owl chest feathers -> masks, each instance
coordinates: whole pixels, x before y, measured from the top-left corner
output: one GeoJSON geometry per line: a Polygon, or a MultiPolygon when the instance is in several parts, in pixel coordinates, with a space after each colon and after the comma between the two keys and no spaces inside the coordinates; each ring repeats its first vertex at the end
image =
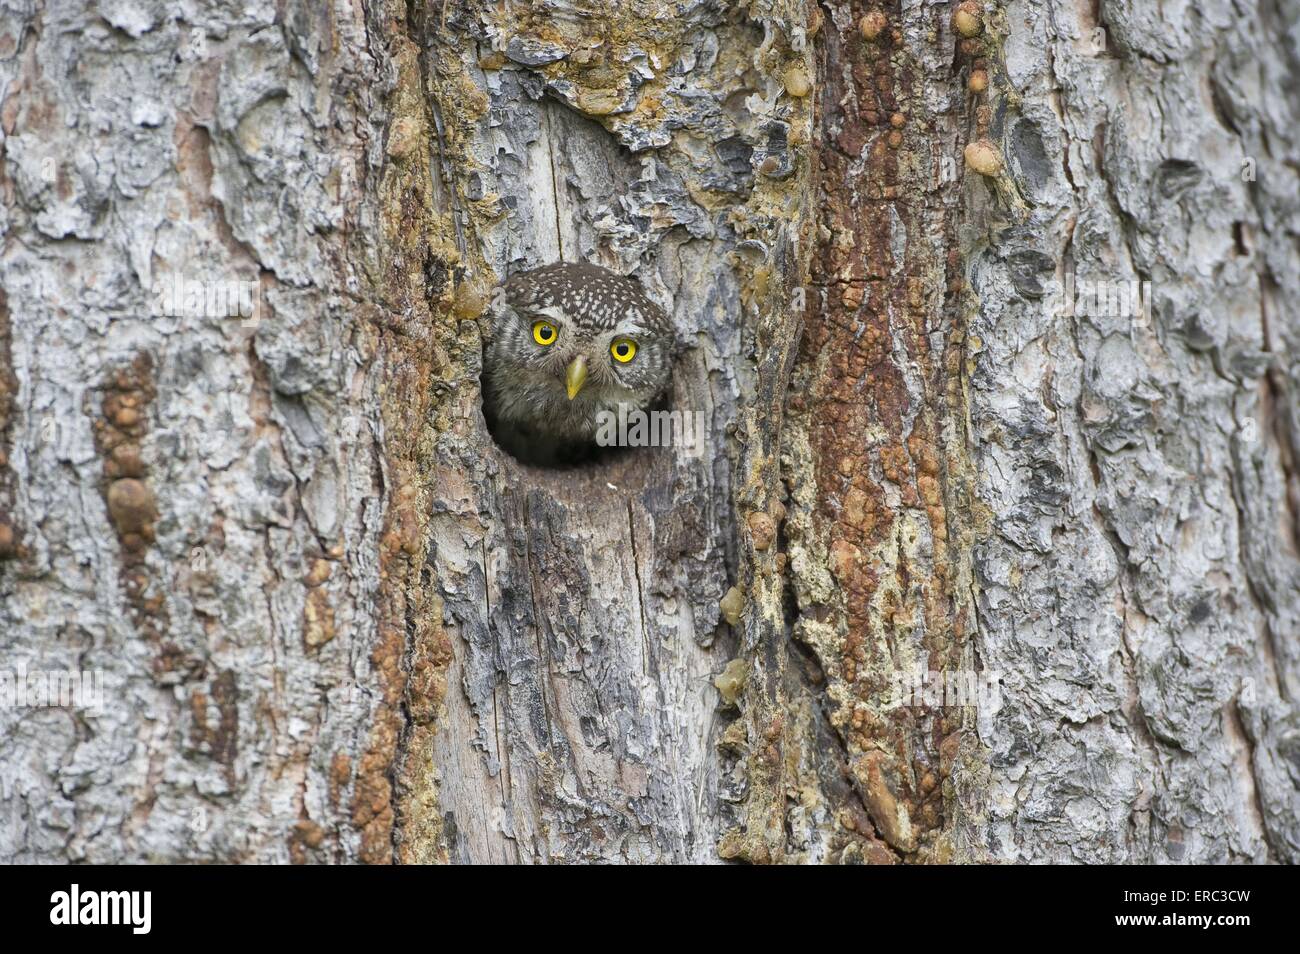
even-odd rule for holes
{"type": "Polygon", "coordinates": [[[489,378],[493,409],[499,420],[542,436],[573,441],[594,441],[601,411],[616,412],[620,404],[634,404],[636,399],[625,389],[615,384],[591,384],[572,399],[567,396],[561,379],[550,373],[514,368],[504,371],[495,368],[489,378]]]}

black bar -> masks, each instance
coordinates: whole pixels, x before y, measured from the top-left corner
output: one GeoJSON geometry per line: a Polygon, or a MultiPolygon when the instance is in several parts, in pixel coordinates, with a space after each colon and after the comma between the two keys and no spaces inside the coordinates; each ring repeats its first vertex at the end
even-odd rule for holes
{"type": "MultiPolygon", "coordinates": [[[[665,876],[657,872],[603,872],[595,884],[581,870],[548,875],[544,883],[532,882],[533,872],[514,872],[522,881],[496,884],[506,873],[459,869],[204,867],[3,867],[5,922],[16,938],[34,932],[53,939],[75,933],[81,941],[93,935],[130,944],[146,940],[225,942],[246,940],[328,941],[397,939],[393,932],[415,930],[435,944],[446,930],[462,931],[470,924],[489,925],[498,945],[500,928],[525,930],[533,937],[565,912],[590,921],[566,925],[568,936],[594,928],[603,938],[613,919],[639,936],[643,920],[660,927],[668,910],[703,926],[715,918],[719,937],[731,937],[730,923],[743,934],[769,917],[809,934],[843,931],[854,920],[915,940],[989,942],[997,938],[1079,941],[1098,937],[1186,941],[1196,936],[1227,944],[1260,927],[1284,931],[1293,921],[1280,910],[1289,893],[1280,882],[1291,873],[1275,867],[866,867],[824,872],[746,871],[735,865],[699,872],[686,885],[673,875],[661,895],[648,895],[639,878],[665,876]],[[119,924],[54,924],[52,918],[67,920],[75,883],[81,912],[119,909],[119,924]],[[580,891],[581,904],[562,904],[555,891],[580,891]],[[149,932],[135,933],[143,924],[144,892],[148,892],[149,932]],[[142,892],[134,897],[99,892],[142,892]]],[[[703,943],[710,932],[700,934],[675,918],[671,920],[703,943]]]]}

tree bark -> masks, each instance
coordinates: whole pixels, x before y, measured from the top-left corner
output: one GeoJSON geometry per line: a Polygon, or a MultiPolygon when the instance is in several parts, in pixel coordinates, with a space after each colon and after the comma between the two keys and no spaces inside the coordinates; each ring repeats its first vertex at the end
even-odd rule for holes
{"type": "Polygon", "coordinates": [[[969,4],[865,2],[285,2],[197,5],[186,20],[161,3],[17,4],[0,27],[0,672],[102,673],[103,705],[0,706],[0,860],[355,862],[1295,862],[1300,854],[1300,506],[1298,373],[1300,250],[1297,9],[1287,0],[1172,8],[1129,2],[969,4]],[[638,277],[683,338],[670,404],[707,422],[704,448],[632,448],[573,469],[527,467],[495,447],[479,407],[483,330],[497,284],[514,271],[558,260],[596,262],[638,277]],[[897,704],[898,680],[924,670],[998,682],[976,705],[897,704]],[[1132,315],[1063,292],[1149,283],[1149,310],[1132,315]]]}

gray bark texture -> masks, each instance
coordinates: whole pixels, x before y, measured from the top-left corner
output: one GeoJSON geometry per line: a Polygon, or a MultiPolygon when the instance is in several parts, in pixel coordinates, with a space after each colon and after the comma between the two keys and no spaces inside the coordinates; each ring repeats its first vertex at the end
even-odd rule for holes
{"type": "Polygon", "coordinates": [[[1190,3],[726,0],[406,0],[0,0],[0,862],[558,863],[1295,862],[1300,859],[1300,235],[1300,6],[1293,0],[1190,3]],[[707,423],[702,454],[677,446],[628,449],[572,469],[528,467],[496,448],[480,410],[481,355],[496,286],[512,272],[558,260],[595,262],[634,276],[673,318],[683,343],[669,402],[707,423]],[[999,691],[971,705],[898,705],[889,688],[913,671],[980,675],[999,691]],[[103,699],[48,705],[12,696],[30,673],[100,673],[103,699]],[[1060,290],[1149,288],[1138,313],[1060,295],[1060,290]]]}

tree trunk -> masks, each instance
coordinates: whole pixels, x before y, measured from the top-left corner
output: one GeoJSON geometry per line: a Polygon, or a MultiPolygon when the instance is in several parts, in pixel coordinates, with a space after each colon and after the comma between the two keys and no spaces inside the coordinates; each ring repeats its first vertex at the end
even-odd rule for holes
{"type": "Polygon", "coordinates": [[[182,20],[162,3],[20,4],[0,25],[0,677],[0,861],[585,862],[1300,861],[1300,410],[1292,346],[1300,332],[1296,5],[1258,0],[1240,10],[1138,3],[931,3],[683,2],[249,3],[237,14],[211,3],[182,20]],[[635,276],[672,315],[684,343],[670,404],[707,422],[704,446],[631,448],[574,469],[527,467],[495,447],[479,407],[483,322],[506,275],[555,260],[596,262],[635,276]],[[33,699],[50,675],[100,674],[103,699],[33,699]],[[916,674],[982,690],[958,705],[916,674]]]}

